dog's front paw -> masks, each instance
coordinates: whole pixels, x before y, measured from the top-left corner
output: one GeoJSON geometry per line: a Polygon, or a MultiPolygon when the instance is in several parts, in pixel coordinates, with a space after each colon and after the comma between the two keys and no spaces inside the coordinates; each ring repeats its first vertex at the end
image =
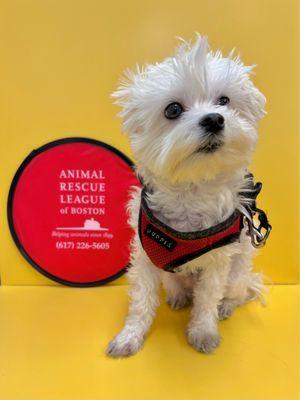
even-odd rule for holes
{"type": "Polygon", "coordinates": [[[223,320],[228,318],[229,317],[230,317],[236,305],[232,300],[228,299],[223,299],[221,303],[218,306],[218,316],[219,320],[223,320]]]}
{"type": "Polygon", "coordinates": [[[175,295],[169,295],[168,293],[166,301],[167,303],[172,309],[177,310],[188,306],[191,302],[191,296],[184,292],[180,292],[175,295]]]}
{"type": "Polygon", "coordinates": [[[205,353],[210,353],[219,345],[220,341],[220,337],[218,333],[219,332],[207,332],[199,331],[199,329],[188,329],[187,333],[187,337],[188,343],[198,351],[205,353]]]}
{"type": "Polygon", "coordinates": [[[130,329],[124,328],[109,344],[106,351],[106,354],[111,357],[117,358],[122,357],[126,357],[130,356],[134,354],[143,346],[144,338],[140,336],[130,329]]]}

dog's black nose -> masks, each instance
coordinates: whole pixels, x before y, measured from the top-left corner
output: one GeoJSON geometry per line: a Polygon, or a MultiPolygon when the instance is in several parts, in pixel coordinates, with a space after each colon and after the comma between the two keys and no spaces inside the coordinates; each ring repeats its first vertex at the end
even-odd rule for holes
{"type": "Polygon", "coordinates": [[[211,113],[206,115],[200,120],[199,125],[203,128],[204,128],[207,133],[217,133],[221,131],[224,127],[225,123],[224,118],[221,114],[217,113],[211,113]]]}

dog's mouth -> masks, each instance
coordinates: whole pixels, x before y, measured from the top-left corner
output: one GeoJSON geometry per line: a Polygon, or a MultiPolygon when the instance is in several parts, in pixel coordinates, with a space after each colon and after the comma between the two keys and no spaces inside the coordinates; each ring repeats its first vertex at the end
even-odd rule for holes
{"type": "Polygon", "coordinates": [[[215,136],[211,136],[213,137],[208,138],[208,140],[201,146],[197,149],[197,153],[207,153],[207,154],[216,152],[218,149],[224,145],[224,141],[220,138],[218,137],[217,139],[215,136]]]}

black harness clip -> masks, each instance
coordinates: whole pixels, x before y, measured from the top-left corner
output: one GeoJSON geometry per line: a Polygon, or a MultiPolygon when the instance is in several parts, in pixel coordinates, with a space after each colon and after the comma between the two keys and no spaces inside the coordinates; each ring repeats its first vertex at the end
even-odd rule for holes
{"type": "Polygon", "coordinates": [[[248,214],[244,213],[244,225],[248,226],[248,230],[247,234],[250,236],[252,245],[256,248],[260,248],[264,246],[270,234],[272,227],[269,223],[266,213],[262,210],[257,207],[256,203],[256,199],[262,188],[262,183],[257,181],[254,185],[253,175],[249,173],[247,177],[250,178],[250,186],[251,192],[246,195],[252,200],[251,204],[246,207],[248,214]],[[254,218],[257,214],[258,226],[254,218]]]}
{"type": "Polygon", "coordinates": [[[244,215],[244,224],[248,226],[248,230],[247,234],[250,236],[252,245],[256,248],[260,248],[264,246],[270,234],[272,227],[269,223],[266,214],[263,210],[256,208],[255,213],[252,213],[251,217],[244,215]],[[254,222],[254,217],[257,213],[258,217],[259,225],[257,226],[254,222]]]}

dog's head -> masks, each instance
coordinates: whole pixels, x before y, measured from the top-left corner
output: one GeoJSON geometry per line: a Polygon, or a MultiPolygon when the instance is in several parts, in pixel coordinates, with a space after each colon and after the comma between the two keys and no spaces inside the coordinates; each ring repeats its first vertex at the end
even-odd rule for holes
{"type": "Polygon", "coordinates": [[[113,96],[122,108],[120,115],[123,119],[123,128],[129,135],[133,151],[138,165],[155,175],[174,183],[185,182],[196,182],[203,179],[211,179],[224,172],[229,172],[248,166],[257,140],[257,123],[264,114],[265,98],[253,84],[249,77],[253,67],[245,66],[238,57],[233,58],[233,52],[227,57],[223,57],[221,53],[209,51],[206,38],[198,36],[194,44],[183,42],[176,51],[174,56],[154,65],[147,65],[135,72],[127,71],[126,76],[113,96]]]}

